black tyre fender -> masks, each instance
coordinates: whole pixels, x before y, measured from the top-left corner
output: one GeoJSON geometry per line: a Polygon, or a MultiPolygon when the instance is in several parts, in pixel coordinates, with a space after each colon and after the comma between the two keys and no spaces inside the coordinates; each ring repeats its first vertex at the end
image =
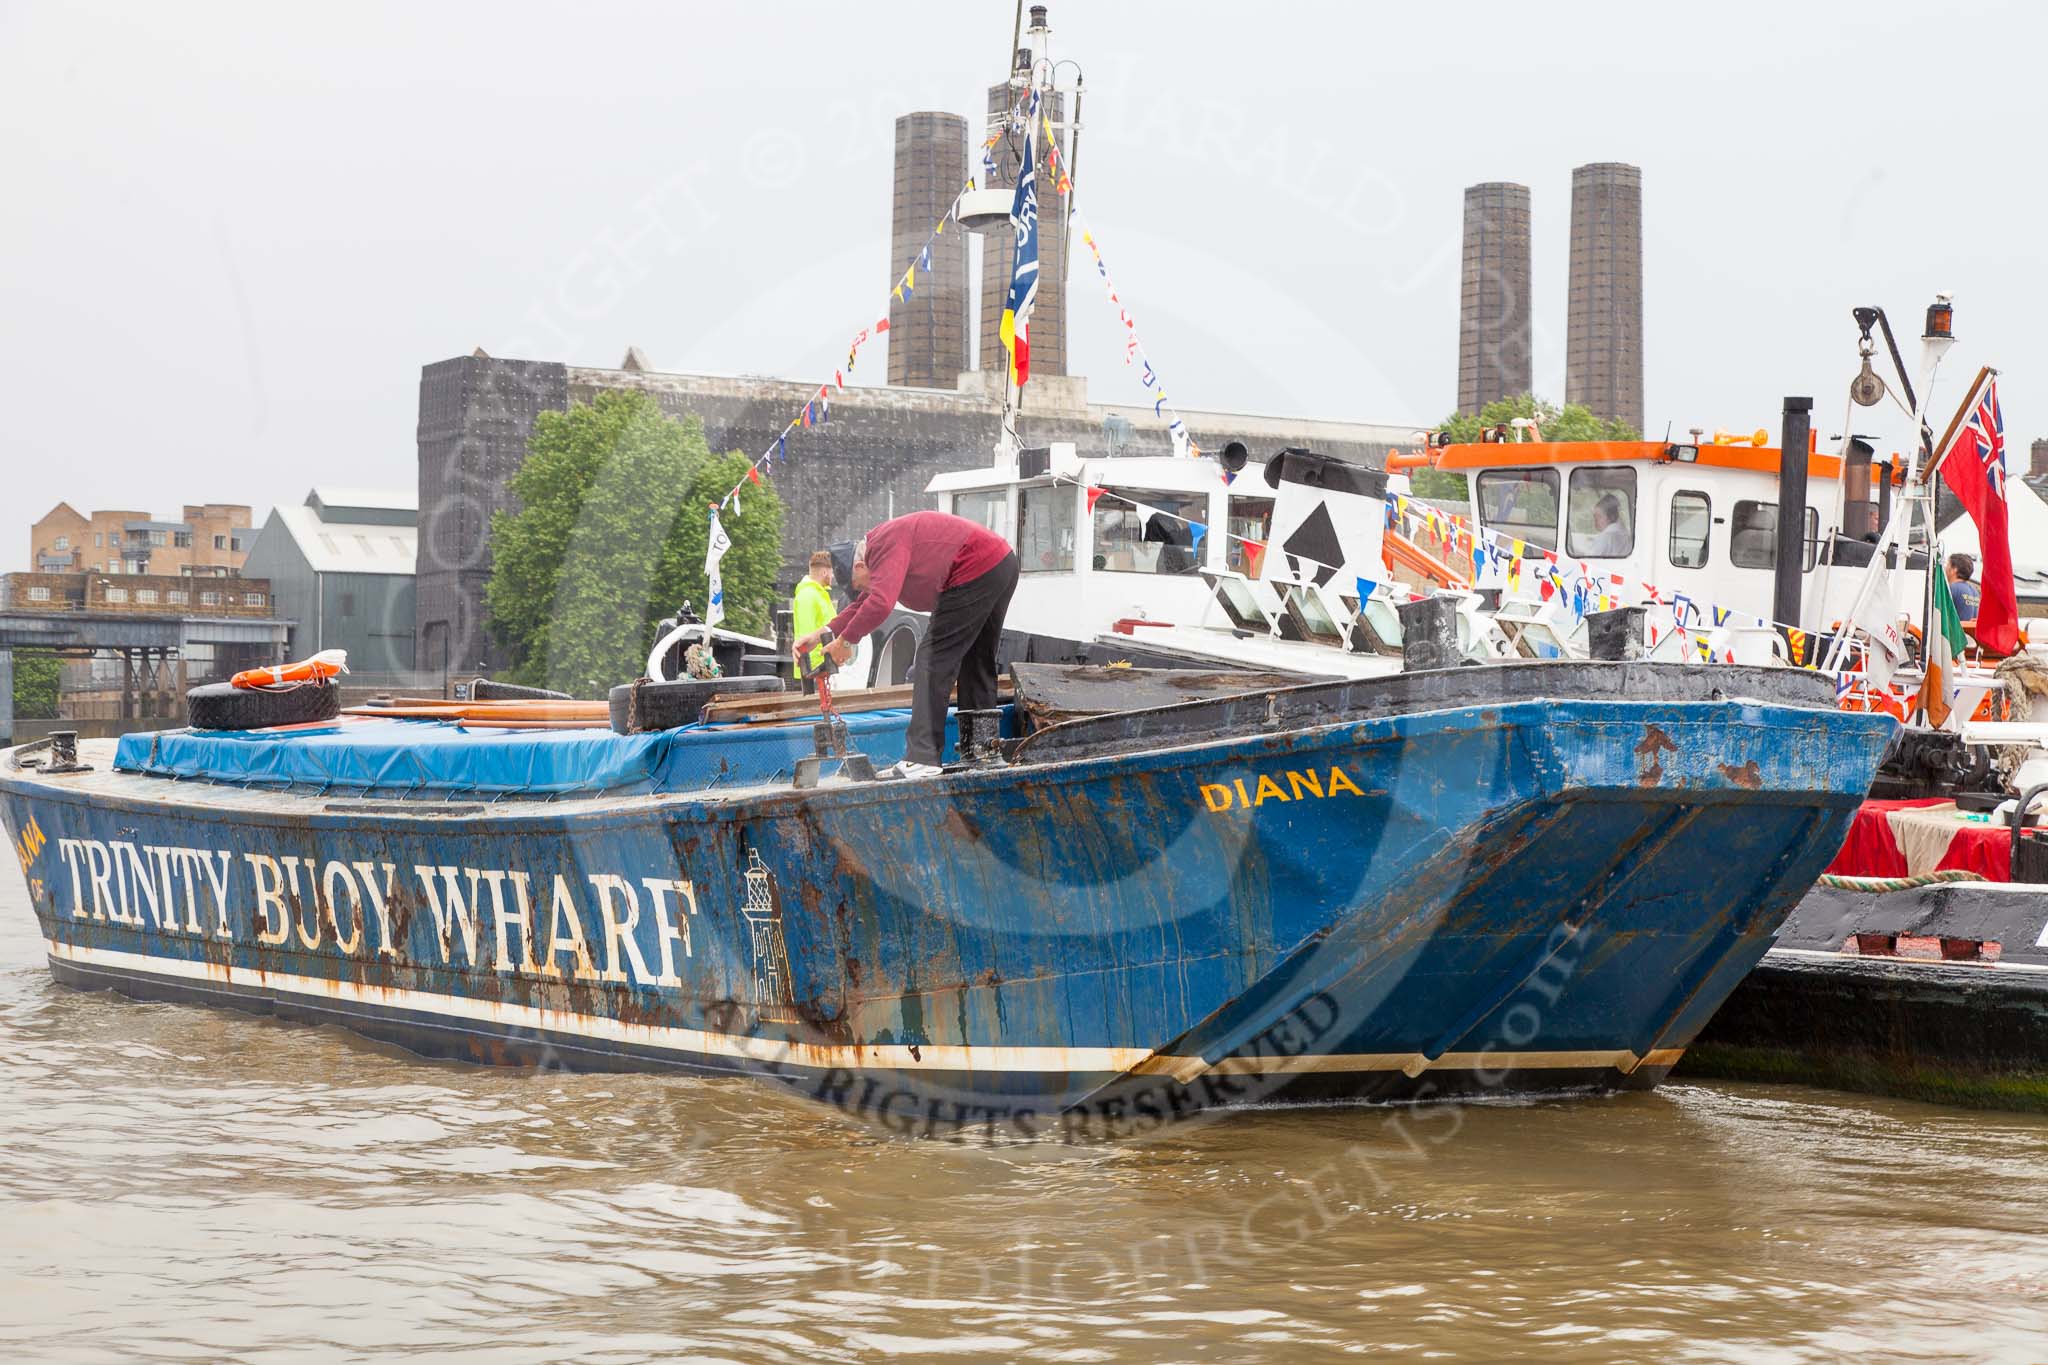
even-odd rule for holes
{"type": "Polygon", "coordinates": [[[658,682],[644,679],[614,687],[608,696],[612,730],[621,734],[641,733],[675,728],[697,722],[705,705],[715,697],[747,693],[779,692],[787,689],[780,677],[739,676],[710,679],[685,679],[658,682]]]}
{"type": "Polygon", "coordinates": [[[471,681],[469,692],[473,701],[520,700],[532,699],[545,700],[572,700],[568,693],[543,688],[520,685],[480,677],[471,681]]]}
{"type": "Polygon", "coordinates": [[[227,683],[207,684],[188,690],[186,701],[188,724],[196,729],[243,731],[282,725],[324,721],[336,717],[340,708],[339,689],[328,682],[310,682],[279,690],[237,688],[227,683]]]}

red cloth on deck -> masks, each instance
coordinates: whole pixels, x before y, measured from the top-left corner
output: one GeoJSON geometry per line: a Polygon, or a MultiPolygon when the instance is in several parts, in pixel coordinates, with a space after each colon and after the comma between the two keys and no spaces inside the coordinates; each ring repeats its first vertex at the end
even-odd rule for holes
{"type": "Polygon", "coordinates": [[[1957,832],[1936,870],[1962,869],[1977,872],[1990,881],[2005,882],[2010,881],[2011,863],[2011,833],[2009,825],[2001,821],[1996,823],[1971,824],[1957,832]]]}
{"type": "MultiPolygon", "coordinates": [[[[1944,798],[1866,801],[1855,815],[1846,841],[1826,872],[1836,875],[1871,877],[1906,877],[1910,872],[1887,817],[1894,811],[1951,804],[1944,798]]],[[[2010,878],[2010,830],[2004,823],[1965,822],[1959,826],[1935,870],[1965,869],[1979,873],[1990,880],[2004,882],[2010,878]]]]}

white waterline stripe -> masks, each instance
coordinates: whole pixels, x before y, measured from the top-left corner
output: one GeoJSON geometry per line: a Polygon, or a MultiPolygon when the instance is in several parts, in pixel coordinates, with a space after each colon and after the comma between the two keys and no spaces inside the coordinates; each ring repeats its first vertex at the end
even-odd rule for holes
{"type": "Polygon", "coordinates": [[[793,1042],[683,1028],[637,1024],[601,1016],[434,993],[250,969],[44,940],[51,958],[134,973],[259,989],[540,1031],[557,1032],[671,1051],[739,1060],[816,1068],[864,1068],[962,1070],[998,1072],[1122,1072],[1151,1055],[1147,1049],[934,1045],[920,1045],[916,1057],[907,1045],[852,1045],[793,1042]]]}
{"type": "Polygon", "coordinates": [[[1764,962],[1775,956],[1788,956],[1813,960],[1895,963],[2028,973],[2048,973],[2048,964],[1898,956],[1789,948],[1772,948],[1766,955],[1764,962]]]}
{"type": "Polygon", "coordinates": [[[690,1029],[635,1024],[600,1016],[283,973],[269,972],[43,940],[50,958],[142,975],[216,983],[534,1030],[562,1033],[696,1055],[812,1068],[1095,1073],[1163,1069],[1161,1063],[1184,1067],[1191,1076],[1206,1070],[1237,1075],[1402,1071],[1412,1076],[1425,1069],[1483,1071],[1612,1068],[1627,1072],[1642,1064],[1674,1065],[1684,1049],[1656,1049],[1640,1058],[1628,1050],[1529,1052],[1495,1051],[1447,1053],[1428,1064],[1417,1054],[1315,1054],[1268,1058],[1228,1057],[1207,1068],[1199,1056],[1160,1055],[1144,1049],[922,1044],[914,1058],[908,1046],[799,1043],[690,1029]]]}
{"type": "Polygon", "coordinates": [[[1484,1071],[1608,1068],[1629,1072],[1641,1065],[1667,1066],[1675,1064],[1683,1054],[1684,1048],[1654,1049],[1641,1057],[1629,1050],[1509,1051],[1447,1052],[1432,1062],[1419,1053],[1370,1054],[1312,1054],[1267,1059],[1236,1057],[1222,1059],[1212,1069],[1221,1074],[1253,1074],[1398,1071],[1414,1076],[1428,1070],[1461,1070],[1484,1071]]]}

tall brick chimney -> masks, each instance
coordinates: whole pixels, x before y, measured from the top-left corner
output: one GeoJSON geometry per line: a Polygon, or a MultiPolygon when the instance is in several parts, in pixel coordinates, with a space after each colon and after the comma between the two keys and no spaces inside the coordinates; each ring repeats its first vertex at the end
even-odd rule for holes
{"type": "Polygon", "coordinates": [[[1623,420],[1640,432],[1644,424],[1641,170],[1625,163],[1591,163],[1573,171],[1567,334],[1566,401],[1585,405],[1599,417],[1623,420]]]}
{"type": "Polygon", "coordinates": [[[1532,353],[1530,191],[1527,186],[1502,181],[1468,186],[1464,192],[1458,402],[1458,411],[1476,415],[1487,403],[1532,390],[1532,353]]]}
{"type": "MultiPolygon", "coordinates": [[[[888,384],[953,390],[961,373],[969,368],[968,328],[969,306],[967,233],[955,229],[933,239],[930,271],[919,269],[917,283],[909,298],[891,300],[888,345],[888,384]]],[[[968,126],[965,117],[941,112],[913,112],[896,119],[889,276],[898,277],[914,262],[932,229],[960,191],[968,173],[968,126]]]]}

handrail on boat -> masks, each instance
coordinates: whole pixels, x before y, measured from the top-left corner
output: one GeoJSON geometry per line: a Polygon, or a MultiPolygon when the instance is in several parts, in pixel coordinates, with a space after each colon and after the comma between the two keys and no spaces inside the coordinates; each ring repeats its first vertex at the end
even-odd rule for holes
{"type": "Polygon", "coordinates": [[[2011,882],[2020,883],[2019,864],[2023,833],[2027,826],[2028,813],[2037,797],[2048,790],[2048,783],[2037,783],[2026,789],[2021,795],[2011,815],[2008,875],[2011,882]]]}
{"type": "Polygon", "coordinates": [[[1467,581],[1444,562],[1426,551],[1399,531],[1390,530],[1385,534],[1384,543],[1388,557],[1396,567],[1404,567],[1446,588],[1467,587],[1467,581]]]}

